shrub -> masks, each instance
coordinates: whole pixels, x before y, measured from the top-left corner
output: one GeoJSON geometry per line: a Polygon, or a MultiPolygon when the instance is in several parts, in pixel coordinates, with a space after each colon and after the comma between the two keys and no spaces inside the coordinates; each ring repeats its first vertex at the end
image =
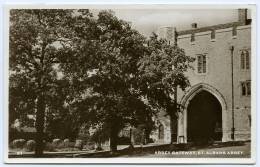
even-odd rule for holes
{"type": "Polygon", "coordinates": [[[95,143],[93,142],[89,142],[83,146],[83,149],[86,150],[94,150],[95,148],[95,143]]]}
{"type": "Polygon", "coordinates": [[[26,142],[25,149],[28,151],[34,151],[36,142],[33,140],[29,140],[26,142]]]}
{"type": "Polygon", "coordinates": [[[61,142],[61,139],[53,139],[52,144],[57,145],[61,142]]]}
{"type": "Polygon", "coordinates": [[[13,140],[13,142],[11,144],[13,148],[23,148],[26,142],[24,139],[15,139],[17,140],[13,140]]]}
{"type": "Polygon", "coordinates": [[[83,146],[83,141],[78,139],[77,141],[76,139],[75,146],[74,147],[79,149],[82,150],[83,146]]]}
{"type": "Polygon", "coordinates": [[[53,139],[52,144],[54,148],[60,148],[64,147],[64,142],[60,139],[53,139]]]}
{"type": "Polygon", "coordinates": [[[66,142],[70,142],[70,140],[66,138],[65,140],[64,138],[64,144],[66,142]]]}
{"type": "Polygon", "coordinates": [[[75,146],[75,142],[69,142],[69,146],[67,147],[74,147],[75,146]]]}
{"type": "Polygon", "coordinates": [[[70,146],[70,142],[69,139],[64,139],[63,144],[64,142],[64,147],[69,147],[70,146]]]}

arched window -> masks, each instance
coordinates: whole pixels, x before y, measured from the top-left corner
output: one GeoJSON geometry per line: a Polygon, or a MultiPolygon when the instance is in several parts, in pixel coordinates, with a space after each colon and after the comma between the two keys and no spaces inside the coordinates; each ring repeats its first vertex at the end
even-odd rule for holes
{"type": "Polygon", "coordinates": [[[159,126],[159,134],[158,138],[160,139],[164,139],[164,127],[161,123],[159,126]]]}
{"type": "Polygon", "coordinates": [[[241,69],[250,69],[250,58],[249,51],[247,50],[242,50],[240,55],[241,65],[241,69]]]}
{"type": "Polygon", "coordinates": [[[249,52],[247,51],[245,51],[245,68],[248,69],[250,68],[250,63],[249,56],[249,52]]]}
{"type": "Polygon", "coordinates": [[[241,82],[241,92],[242,96],[250,96],[251,94],[251,81],[249,80],[247,81],[241,82]]]}

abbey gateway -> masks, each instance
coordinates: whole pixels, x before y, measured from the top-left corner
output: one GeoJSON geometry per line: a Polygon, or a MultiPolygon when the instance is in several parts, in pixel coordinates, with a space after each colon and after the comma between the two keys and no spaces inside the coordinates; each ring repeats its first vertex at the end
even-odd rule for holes
{"type": "MultiPolygon", "coordinates": [[[[201,142],[206,143],[236,141],[251,141],[251,32],[251,21],[248,9],[237,9],[238,18],[232,22],[201,27],[198,23],[191,23],[190,29],[185,30],[177,29],[173,26],[167,26],[159,28],[156,34],[161,38],[166,39],[169,44],[176,45],[180,48],[184,49],[186,56],[193,57],[192,67],[185,73],[191,85],[184,90],[177,88],[172,99],[177,100],[177,107],[176,118],[170,120],[170,115],[161,109],[155,117],[154,115],[149,118],[153,125],[146,129],[140,124],[134,127],[128,126],[117,131],[115,136],[119,138],[117,145],[133,145],[153,143],[160,145],[172,143],[192,143],[201,142]]],[[[66,104],[64,108],[54,108],[56,112],[51,113],[51,108],[47,104],[43,104],[42,115],[38,115],[42,126],[38,126],[43,137],[45,132],[51,131],[50,135],[46,137],[46,140],[58,141],[70,141],[65,139],[70,138],[72,144],[71,148],[75,149],[74,139],[81,134],[83,139],[78,141],[83,150],[83,140],[88,140],[96,132],[99,136],[103,131],[98,134],[98,127],[85,127],[76,123],[77,117],[71,118],[70,107],[64,102],[66,98],[57,99],[57,105],[66,104]],[[82,127],[68,129],[72,124],[82,127]],[[63,119],[60,113],[66,113],[63,119]],[[49,120],[50,120],[47,127],[47,115],[49,120]],[[58,118],[53,119],[49,118],[54,116],[58,118]]],[[[20,115],[16,113],[18,101],[17,94],[21,96],[21,100],[28,98],[23,96],[19,87],[13,86],[16,84],[13,80],[10,85],[18,92],[14,91],[10,99],[12,108],[9,113],[14,121],[10,123],[9,139],[11,143],[23,143],[29,139],[34,139],[38,132],[35,127],[37,123],[36,118],[39,110],[35,106],[38,102],[37,96],[30,97],[30,102],[32,105],[28,107],[31,113],[24,113],[28,118],[26,126],[23,125],[20,120],[20,115]],[[32,134],[29,138],[25,133],[32,134]]],[[[108,113],[106,109],[101,108],[102,112],[98,114],[96,106],[103,102],[102,100],[92,107],[89,112],[94,125],[102,123],[97,121],[100,117],[91,117],[94,115],[104,116],[103,112],[108,113]]],[[[105,134],[105,142],[98,138],[96,143],[90,142],[96,148],[103,146],[107,149],[112,140],[111,133],[109,137],[105,134]]],[[[93,105],[89,102],[85,104],[84,97],[81,103],[75,103],[74,110],[79,110],[81,115],[81,110],[87,110],[82,105],[93,105]]],[[[21,23],[15,20],[18,27],[11,27],[17,32],[28,29],[19,27],[21,23]]],[[[79,70],[74,70],[75,76],[82,76],[80,66],[79,70]]],[[[12,49],[17,52],[18,43],[13,42],[14,47],[12,49]]],[[[26,14],[22,20],[25,25],[28,23],[26,19],[28,15],[26,14]]],[[[16,66],[19,51],[15,56],[13,59],[16,66]]],[[[109,126],[111,132],[118,125],[113,123],[114,126],[109,126]]],[[[81,59],[77,59],[76,63],[80,60],[86,61],[84,55],[81,59]]],[[[112,119],[106,117],[104,119],[110,123],[112,119]]],[[[137,52],[135,46],[132,46],[133,53],[137,52]]],[[[105,87],[102,82],[97,89],[105,87]]],[[[100,67],[107,63],[105,60],[104,63],[99,63],[100,67]]],[[[89,116],[82,114],[83,120],[89,116]]],[[[19,14],[15,14],[13,17],[18,18],[19,14]]],[[[143,124],[143,116],[139,121],[143,124]]],[[[42,75],[32,73],[37,77],[42,75]]],[[[97,79],[89,82],[100,80],[99,76],[97,79]]],[[[85,68],[84,62],[80,65],[85,68]]],[[[108,13],[109,17],[116,18],[114,17],[108,13]]],[[[116,84],[112,87],[119,88],[116,84]]],[[[70,61],[76,61],[73,59],[67,59],[70,61]]],[[[66,90],[63,94],[69,94],[66,90]]],[[[50,98],[55,99],[56,95],[50,98]]],[[[140,113],[145,109],[141,108],[140,113]]],[[[131,102],[129,106],[135,104],[131,102]]],[[[15,38],[20,39],[19,35],[15,38]]],[[[22,41],[21,44],[27,44],[22,41]]],[[[12,33],[15,35],[20,33],[12,33]]],[[[143,42],[140,46],[144,46],[143,42]]],[[[95,83],[91,86],[95,87],[95,83]]],[[[55,10],[53,15],[56,15],[55,10]]],[[[96,65],[92,68],[97,68],[96,65]]],[[[36,14],[34,17],[38,18],[36,14]]]]}
{"type": "MultiPolygon", "coordinates": [[[[179,47],[184,49],[186,54],[197,59],[193,65],[194,69],[189,71],[187,74],[189,78],[191,86],[184,91],[178,90],[177,99],[182,106],[175,122],[175,130],[176,134],[172,135],[175,139],[177,143],[183,143],[203,140],[221,141],[223,142],[235,140],[250,140],[251,120],[251,28],[251,19],[247,18],[248,12],[246,9],[238,9],[238,20],[233,22],[204,27],[200,27],[196,23],[192,23],[190,30],[176,30],[172,27],[163,27],[158,30],[159,36],[165,38],[172,44],[175,38],[179,47]]],[[[169,117],[164,113],[160,112],[157,123],[158,129],[151,135],[157,143],[169,143],[171,140],[169,117]]]]}

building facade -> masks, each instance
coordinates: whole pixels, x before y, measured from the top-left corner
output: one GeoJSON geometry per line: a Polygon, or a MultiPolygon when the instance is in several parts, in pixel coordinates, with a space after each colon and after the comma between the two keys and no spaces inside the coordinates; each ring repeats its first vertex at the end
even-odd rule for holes
{"type": "MultiPolygon", "coordinates": [[[[187,30],[177,31],[177,37],[173,27],[163,27],[159,29],[158,34],[160,38],[165,38],[173,43],[175,38],[179,47],[184,49],[187,56],[194,57],[193,68],[186,73],[190,82],[190,86],[184,91],[178,90],[177,98],[182,107],[179,109],[176,132],[176,143],[182,143],[205,140],[222,141],[222,142],[236,140],[250,140],[251,128],[251,19],[247,18],[247,9],[238,9],[238,20],[233,22],[204,27],[198,27],[196,23],[193,23],[191,29],[187,30]]],[[[171,141],[169,117],[163,112],[159,114],[159,121],[157,129],[152,136],[158,143],[168,143],[171,141]]]]}

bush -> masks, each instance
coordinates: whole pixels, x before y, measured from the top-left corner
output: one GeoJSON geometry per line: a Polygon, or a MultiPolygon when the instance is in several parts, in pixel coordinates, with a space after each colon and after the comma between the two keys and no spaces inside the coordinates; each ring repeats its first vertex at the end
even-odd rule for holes
{"type": "Polygon", "coordinates": [[[25,149],[28,151],[34,151],[36,142],[33,140],[29,140],[26,142],[25,149]]]}
{"type": "Polygon", "coordinates": [[[69,142],[68,147],[73,148],[74,148],[75,144],[75,142],[69,142]]]}
{"type": "Polygon", "coordinates": [[[54,148],[63,148],[64,146],[64,142],[60,139],[53,139],[52,144],[54,148]]]}
{"type": "Polygon", "coordinates": [[[86,150],[94,150],[95,148],[95,143],[93,142],[89,142],[83,146],[83,149],[86,150]]]}
{"type": "Polygon", "coordinates": [[[71,141],[67,138],[65,139],[64,140],[64,144],[65,142],[69,142],[71,141]]]}
{"type": "Polygon", "coordinates": [[[57,145],[63,140],[60,139],[53,139],[52,144],[57,145]]]}
{"type": "Polygon", "coordinates": [[[21,150],[24,146],[26,142],[24,139],[15,139],[17,140],[13,140],[13,142],[11,144],[12,147],[15,148],[21,148],[21,150]]]}
{"type": "Polygon", "coordinates": [[[83,146],[83,141],[81,140],[76,140],[75,145],[74,147],[79,149],[82,150],[83,146]]]}
{"type": "Polygon", "coordinates": [[[64,147],[70,147],[70,143],[69,139],[64,139],[63,144],[64,142],[64,147]]]}

